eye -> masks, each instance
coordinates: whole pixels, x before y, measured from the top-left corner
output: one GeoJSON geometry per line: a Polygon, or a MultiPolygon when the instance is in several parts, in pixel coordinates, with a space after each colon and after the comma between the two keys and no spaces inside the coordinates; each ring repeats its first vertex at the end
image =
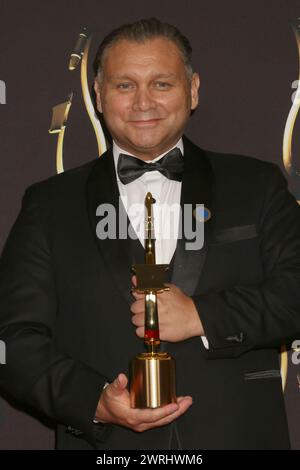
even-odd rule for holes
{"type": "Polygon", "coordinates": [[[134,85],[128,82],[124,82],[122,83],[117,84],[117,88],[123,90],[127,90],[132,88],[133,86],[134,85]]]}
{"type": "Polygon", "coordinates": [[[160,81],[156,81],[158,82],[155,82],[155,86],[156,88],[165,89],[170,87],[172,85],[169,83],[160,81]]]}

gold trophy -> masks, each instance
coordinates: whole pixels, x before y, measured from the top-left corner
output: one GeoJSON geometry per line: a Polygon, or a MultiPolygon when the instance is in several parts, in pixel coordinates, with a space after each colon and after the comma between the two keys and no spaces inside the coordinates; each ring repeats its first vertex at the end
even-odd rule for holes
{"type": "Polygon", "coordinates": [[[165,273],[169,266],[164,264],[156,264],[155,257],[155,243],[152,210],[152,204],[156,202],[148,191],[145,199],[146,213],[145,260],[145,264],[139,264],[132,266],[132,270],[136,274],[137,282],[136,291],[145,293],[145,327],[144,342],[147,352],[143,352],[137,355],[130,363],[130,395],[132,408],[157,408],[170,403],[176,403],[175,366],[175,361],[168,352],[159,352],[160,343],[157,302],[157,294],[166,290],[170,290],[165,285],[165,273]]]}

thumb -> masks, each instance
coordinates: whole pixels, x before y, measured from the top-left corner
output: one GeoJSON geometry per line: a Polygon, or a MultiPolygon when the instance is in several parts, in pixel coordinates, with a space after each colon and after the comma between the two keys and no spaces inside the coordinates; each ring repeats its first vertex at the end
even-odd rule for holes
{"type": "Polygon", "coordinates": [[[127,385],[128,381],[128,380],[125,374],[121,373],[115,378],[115,379],[112,383],[113,388],[115,393],[118,394],[122,394],[127,385]]]}

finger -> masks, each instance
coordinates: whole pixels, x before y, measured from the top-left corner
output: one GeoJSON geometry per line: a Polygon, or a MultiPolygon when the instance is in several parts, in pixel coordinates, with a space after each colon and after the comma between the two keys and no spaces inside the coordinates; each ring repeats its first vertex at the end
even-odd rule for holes
{"type": "Polygon", "coordinates": [[[137,285],[137,280],[136,275],[133,275],[131,279],[131,281],[135,288],[137,285]]]}
{"type": "Polygon", "coordinates": [[[133,315],[131,320],[132,322],[135,326],[140,327],[144,326],[144,315],[133,315]]]}
{"type": "Polygon", "coordinates": [[[190,399],[193,403],[193,398],[190,396],[181,396],[177,398],[177,402],[178,404],[182,402],[183,400],[190,399]]]}
{"type": "Polygon", "coordinates": [[[127,376],[123,373],[119,373],[117,377],[118,383],[122,389],[126,388],[127,384],[128,384],[128,380],[127,376]]]}
{"type": "Polygon", "coordinates": [[[149,428],[162,426],[170,423],[186,412],[188,409],[192,404],[192,398],[190,397],[181,397],[181,399],[178,399],[179,403],[178,404],[178,409],[175,409],[166,415],[156,420],[148,421],[147,423],[145,420],[145,429],[149,429],[149,428]],[[148,425],[150,424],[151,426],[148,425]]]}
{"type": "Polygon", "coordinates": [[[136,330],[136,334],[137,336],[142,338],[143,336],[144,338],[144,327],[138,327],[136,330]]]}
{"type": "Polygon", "coordinates": [[[145,294],[141,292],[134,290],[132,290],[132,294],[135,298],[136,299],[143,299],[145,298],[145,294]]]}
{"type": "Polygon", "coordinates": [[[165,425],[170,423],[186,412],[190,407],[193,403],[191,397],[183,397],[179,404],[179,409],[164,418],[160,419],[155,422],[153,427],[156,427],[165,425]]]}
{"type": "Polygon", "coordinates": [[[136,314],[144,315],[145,311],[144,303],[142,302],[136,301],[131,305],[130,310],[133,314],[138,315],[136,314]]]}
{"type": "Polygon", "coordinates": [[[113,393],[114,395],[118,395],[122,394],[127,385],[128,381],[126,374],[120,373],[110,385],[110,389],[113,393]]]}
{"type": "Polygon", "coordinates": [[[146,423],[148,424],[153,423],[166,417],[179,410],[179,404],[175,403],[171,403],[162,407],[153,409],[136,409],[136,421],[140,423],[142,425],[146,423]]]}

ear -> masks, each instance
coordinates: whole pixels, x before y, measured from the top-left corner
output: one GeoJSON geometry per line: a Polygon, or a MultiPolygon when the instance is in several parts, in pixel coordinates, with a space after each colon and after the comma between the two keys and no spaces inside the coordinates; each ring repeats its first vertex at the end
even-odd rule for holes
{"type": "Polygon", "coordinates": [[[94,90],[96,94],[96,98],[97,108],[100,113],[102,113],[101,95],[100,94],[100,86],[96,78],[94,81],[94,90]]]}
{"type": "Polygon", "coordinates": [[[199,100],[199,95],[200,81],[200,77],[198,73],[193,73],[193,74],[191,82],[191,110],[193,110],[198,106],[199,100]]]}

